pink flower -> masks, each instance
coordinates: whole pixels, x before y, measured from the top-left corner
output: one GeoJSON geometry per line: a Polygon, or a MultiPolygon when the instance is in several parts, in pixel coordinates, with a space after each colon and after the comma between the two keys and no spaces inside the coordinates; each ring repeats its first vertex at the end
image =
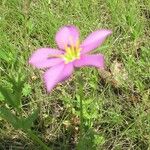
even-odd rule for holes
{"type": "Polygon", "coordinates": [[[63,81],[69,77],[73,72],[75,67],[76,68],[86,66],[94,66],[100,68],[104,68],[104,56],[101,54],[88,54],[90,51],[96,48],[102,44],[102,43],[106,38],[106,37],[112,33],[110,30],[104,30],[106,29],[100,30],[96,30],[98,31],[92,32],[79,46],[79,33],[78,29],[74,26],[69,25],[71,26],[65,26],[60,29],[57,33],[55,39],[59,49],[47,48],[41,48],[34,52],[29,61],[29,63],[38,68],[48,68],[44,75],[44,80],[46,85],[47,91],[51,91],[58,83],[63,81]]]}

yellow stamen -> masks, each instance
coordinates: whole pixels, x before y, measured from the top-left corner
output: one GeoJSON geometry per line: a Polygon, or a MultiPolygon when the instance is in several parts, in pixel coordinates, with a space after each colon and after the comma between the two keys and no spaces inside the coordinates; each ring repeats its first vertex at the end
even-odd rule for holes
{"type": "Polygon", "coordinates": [[[71,62],[76,59],[79,59],[80,58],[80,54],[81,48],[79,46],[79,41],[76,41],[76,43],[73,43],[73,40],[71,36],[69,39],[70,44],[69,42],[70,45],[69,46],[65,45],[65,52],[66,52],[63,56],[64,61],[65,59],[65,63],[67,63],[71,62]]]}

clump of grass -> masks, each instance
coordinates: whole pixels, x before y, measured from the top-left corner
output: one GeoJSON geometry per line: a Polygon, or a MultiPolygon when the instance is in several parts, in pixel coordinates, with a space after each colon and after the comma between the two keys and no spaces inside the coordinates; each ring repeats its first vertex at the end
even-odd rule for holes
{"type": "MultiPolygon", "coordinates": [[[[19,72],[28,76],[28,78],[24,86],[23,104],[22,108],[26,114],[30,114],[31,111],[38,106],[42,107],[38,118],[32,127],[33,129],[48,145],[53,146],[53,149],[72,149],[76,147],[86,149],[149,149],[150,134],[149,101],[149,59],[150,56],[149,49],[149,4],[147,0],[142,2],[134,0],[129,2],[123,1],[108,0],[104,1],[83,1],[79,0],[75,1],[60,1],[38,0],[34,1],[14,0],[0,1],[0,9],[2,13],[0,17],[0,84],[11,90],[11,85],[7,80],[7,76],[17,75],[19,72]],[[106,74],[100,73],[95,69],[89,69],[85,68],[80,70],[68,81],[56,87],[53,92],[47,95],[40,77],[42,73],[32,69],[28,64],[28,58],[31,52],[40,47],[46,46],[55,47],[54,36],[59,27],[67,24],[74,24],[79,27],[84,38],[90,32],[98,28],[110,28],[114,31],[112,37],[107,40],[101,48],[96,50],[105,54],[106,62],[106,74]],[[84,105],[83,112],[85,124],[84,125],[84,134],[83,139],[78,145],[79,131],[79,105],[78,107],[79,94],[77,90],[79,86],[77,82],[78,75],[82,77],[84,82],[84,97],[83,101],[84,105]],[[121,78],[126,73],[126,78],[122,80],[115,77],[121,76],[121,78]],[[113,68],[116,64],[122,67],[117,67],[117,70],[113,68]],[[116,75],[113,71],[117,71],[116,75]]],[[[11,127],[6,121],[1,118],[0,123],[1,128],[0,133],[1,137],[0,141],[2,149],[7,148],[6,143],[9,148],[12,146],[11,141],[13,141],[13,145],[20,143],[21,147],[27,146],[27,149],[40,148],[31,142],[22,132],[18,132],[11,127]],[[21,138],[23,134],[24,138],[21,138]],[[32,144],[28,144],[30,141],[32,144]]],[[[4,102],[4,98],[0,96],[1,106],[4,102]]]]}

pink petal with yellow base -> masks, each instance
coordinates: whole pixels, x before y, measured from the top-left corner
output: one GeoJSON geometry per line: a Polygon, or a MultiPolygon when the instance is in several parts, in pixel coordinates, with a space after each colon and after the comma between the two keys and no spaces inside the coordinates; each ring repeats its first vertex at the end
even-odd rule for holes
{"type": "Polygon", "coordinates": [[[97,67],[101,69],[105,68],[104,67],[104,56],[101,54],[96,54],[94,55],[85,55],[81,56],[79,60],[75,60],[74,62],[74,66],[77,67],[92,66],[97,67]]]}
{"type": "Polygon", "coordinates": [[[79,33],[78,29],[74,26],[68,25],[70,26],[65,26],[59,29],[59,30],[56,34],[56,35],[55,39],[57,44],[59,48],[65,50],[66,46],[71,46],[71,45],[73,46],[74,44],[74,47],[79,39],[79,33]]]}
{"type": "Polygon", "coordinates": [[[65,52],[56,49],[48,48],[41,48],[39,49],[33,53],[31,57],[30,58],[29,63],[33,65],[34,67],[41,68],[46,68],[51,67],[60,63],[64,61],[59,57],[59,56],[63,54],[65,52]]]}
{"type": "Polygon", "coordinates": [[[81,45],[82,50],[81,53],[82,54],[84,54],[90,52],[90,51],[95,49],[103,43],[107,36],[109,36],[112,32],[113,31],[102,29],[104,30],[98,30],[93,32],[85,39],[81,45]]]}

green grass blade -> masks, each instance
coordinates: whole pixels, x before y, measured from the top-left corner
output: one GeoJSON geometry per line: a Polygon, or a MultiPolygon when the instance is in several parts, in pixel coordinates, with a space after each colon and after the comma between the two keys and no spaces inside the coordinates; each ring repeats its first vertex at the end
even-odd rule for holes
{"type": "Polygon", "coordinates": [[[6,103],[10,105],[15,108],[19,107],[18,106],[16,102],[14,101],[14,97],[13,96],[10,92],[10,91],[5,88],[1,86],[0,87],[0,91],[3,96],[4,96],[6,103]]]}
{"type": "Polygon", "coordinates": [[[0,116],[2,116],[2,118],[3,118],[9,122],[10,123],[11,123],[14,128],[20,128],[20,123],[18,118],[13,114],[12,113],[9,109],[3,106],[3,107],[0,108],[0,116]]]}
{"type": "Polygon", "coordinates": [[[27,117],[29,118],[23,119],[23,127],[27,129],[31,128],[31,127],[33,123],[37,118],[39,113],[39,109],[36,109],[32,114],[27,117]]]}

